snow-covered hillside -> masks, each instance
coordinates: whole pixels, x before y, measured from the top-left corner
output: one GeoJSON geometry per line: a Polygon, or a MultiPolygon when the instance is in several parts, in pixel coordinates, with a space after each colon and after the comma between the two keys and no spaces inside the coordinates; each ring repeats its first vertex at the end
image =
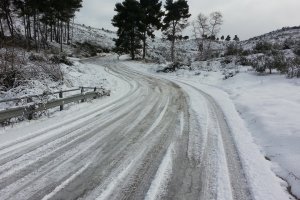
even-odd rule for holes
{"type": "Polygon", "coordinates": [[[253,48],[256,43],[260,41],[266,41],[272,43],[282,44],[287,41],[289,42],[293,42],[292,41],[300,43],[300,26],[296,26],[294,27],[287,27],[277,30],[271,32],[263,35],[251,38],[247,40],[241,42],[242,46],[246,49],[250,49],[253,48]]]}
{"type": "Polygon", "coordinates": [[[95,28],[83,25],[78,24],[74,24],[73,27],[73,43],[79,42],[80,43],[88,42],[92,44],[100,46],[107,49],[111,49],[114,47],[114,43],[113,38],[116,38],[116,33],[108,30],[95,28]]]}

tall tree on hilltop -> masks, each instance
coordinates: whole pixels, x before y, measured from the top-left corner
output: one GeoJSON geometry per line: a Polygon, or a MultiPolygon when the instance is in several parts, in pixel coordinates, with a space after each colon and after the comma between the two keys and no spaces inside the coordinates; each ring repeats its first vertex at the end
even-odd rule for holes
{"type": "Polygon", "coordinates": [[[153,38],[155,37],[154,32],[156,30],[162,29],[161,28],[162,26],[161,19],[164,13],[161,11],[162,3],[158,0],[140,0],[140,4],[143,12],[143,17],[142,21],[143,27],[143,39],[142,37],[143,45],[143,59],[145,59],[146,53],[147,40],[147,36],[153,38]]]}
{"type": "Polygon", "coordinates": [[[178,0],[174,2],[172,1],[174,0],[167,0],[165,5],[166,13],[165,17],[163,20],[164,23],[163,28],[163,33],[166,37],[171,43],[171,61],[174,62],[175,60],[175,44],[176,40],[179,40],[183,38],[182,34],[182,30],[187,27],[188,23],[188,18],[192,15],[190,14],[189,13],[189,6],[186,0],[178,0]]]}
{"type": "Polygon", "coordinates": [[[231,39],[230,35],[228,35],[225,40],[228,41],[232,40],[231,39]]]}
{"type": "Polygon", "coordinates": [[[115,9],[117,13],[112,20],[112,25],[118,28],[117,34],[119,38],[115,39],[116,49],[117,52],[126,53],[130,53],[132,60],[134,60],[136,56],[137,51],[141,46],[141,40],[143,37],[142,33],[144,28],[142,21],[143,17],[143,12],[139,3],[135,0],[125,0],[124,2],[116,4],[115,9]]]}
{"type": "Polygon", "coordinates": [[[239,42],[240,40],[238,36],[236,34],[233,39],[234,41],[239,42]]]}

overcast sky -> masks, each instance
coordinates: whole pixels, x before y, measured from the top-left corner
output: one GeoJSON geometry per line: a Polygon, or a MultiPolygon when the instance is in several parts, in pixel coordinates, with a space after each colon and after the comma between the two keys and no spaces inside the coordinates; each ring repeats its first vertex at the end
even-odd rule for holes
{"type": "MultiPolygon", "coordinates": [[[[265,33],[287,26],[296,26],[300,25],[300,0],[188,0],[190,7],[190,11],[192,15],[191,20],[192,20],[200,13],[208,14],[213,11],[221,11],[224,16],[224,24],[222,27],[221,34],[226,35],[233,35],[237,34],[241,39],[245,39],[265,33]]],[[[114,7],[117,2],[122,2],[119,0],[83,0],[83,7],[76,17],[75,22],[99,28],[105,27],[103,28],[114,30],[111,24],[111,20],[115,13],[114,11],[114,7]]]]}

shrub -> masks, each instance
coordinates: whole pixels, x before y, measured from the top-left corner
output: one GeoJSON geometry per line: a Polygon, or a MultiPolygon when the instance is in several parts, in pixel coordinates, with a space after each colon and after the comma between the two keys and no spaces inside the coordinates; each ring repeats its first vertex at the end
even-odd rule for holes
{"type": "Polygon", "coordinates": [[[284,56],[281,52],[277,51],[273,51],[273,52],[267,55],[263,55],[259,56],[255,59],[250,62],[253,67],[257,72],[262,73],[263,73],[268,69],[270,74],[271,74],[273,69],[276,69],[282,73],[286,73],[288,68],[288,64],[284,56]]]}
{"type": "Polygon", "coordinates": [[[233,62],[231,58],[227,57],[224,58],[226,59],[224,59],[220,62],[223,67],[224,67],[228,64],[232,63],[233,62]]]}
{"type": "Polygon", "coordinates": [[[31,53],[29,57],[27,58],[31,61],[38,61],[42,62],[46,60],[45,59],[43,56],[36,54],[31,53]]]}
{"type": "Polygon", "coordinates": [[[68,60],[67,56],[64,54],[60,54],[58,55],[53,55],[50,59],[50,61],[54,64],[65,64],[69,66],[73,65],[73,64],[72,62],[68,60]]]}
{"type": "Polygon", "coordinates": [[[288,78],[292,78],[295,77],[300,78],[300,57],[295,57],[297,58],[289,59],[288,62],[288,69],[287,76],[288,78]]]}
{"type": "Polygon", "coordinates": [[[298,56],[300,56],[300,41],[298,41],[298,42],[293,49],[293,52],[298,56]]]}
{"type": "MultiPolygon", "coordinates": [[[[84,52],[84,56],[86,57],[90,57],[97,56],[97,52],[98,53],[106,52],[106,53],[110,52],[110,50],[106,48],[104,48],[96,44],[92,44],[91,42],[86,41],[82,43],[77,43],[76,45],[78,52],[84,52]]],[[[116,48],[115,51],[118,51],[116,48]]]]}
{"type": "Polygon", "coordinates": [[[266,55],[261,55],[263,56],[260,56],[253,60],[251,62],[252,67],[254,68],[256,72],[260,73],[264,73],[266,71],[265,56],[266,55]]]}
{"type": "Polygon", "coordinates": [[[236,64],[238,64],[244,66],[250,66],[252,64],[251,61],[244,56],[240,56],[237,60],[236,64]]]}
{"type": "Polygon", "coordinates": [[[243,51],[242,47],[240,47],[236,44],[234,43],[230,43],[227,47],[225,52],[225,56],[236,55],[240,55],[243,51]]]}
{"type": "Polygon", "coordinates": [[[255,53],[267,53],[267,52],[272,50],[273,49],[273,45],[271,43],[264,41],[260,41],[258,42],[257,42],[254,48],[255,53]]]}
{"type": "Polygon", "coordinates": [[[24,80],[24,78],[21,71],[17,69],[9,69],[11,70],[7,70],[4,74],[4,72],[0,72],[0,83],[1,87],[0,90],[6,91],[12,88],[16,87],[20,85],[20,81],[18,80],[24,80]]]}
{"type": "Polygon", "coordinates": [[[242,56],[247,56],[253,53],[252,52],[251,50],[243,50],[241,53],[242,56]]]}
{"type": "Polygon", "coordinates": [[[287,73],[288,69],[288,64],[284,55],[280,52],[275,52],[273,55],[271,65],[272,65],[270,70],[273,68],[274,68],[281,72],[282,73],[287,73]]]}
{"type": "Polygon", "coordinates": [[[175,62],[168,65],[168,66],[161,70],[157,70],[157,72],[162,72],[166,73],[173,72],[179,69],[183,66],[184,66],[183,64],[178,62],[175,62]]]}

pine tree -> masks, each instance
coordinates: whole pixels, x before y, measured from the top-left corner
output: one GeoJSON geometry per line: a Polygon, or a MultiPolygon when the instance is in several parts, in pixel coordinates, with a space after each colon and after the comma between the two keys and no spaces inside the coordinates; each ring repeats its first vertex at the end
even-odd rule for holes
{"type": "Polygon", "coordinates": [[[116,4],[115,9],[117,13],[112,20],[112,25],[118,28],[117,33],[118,37],[115,41],[116,47],[116,51],[120,53],[130,53],[132,60],[134,60],[138,49],[141,48],[141,40],[143,37],[142,33],[144,29],[142,21],[143,17],[143,13],[139,3],[135,0],[125,0],[124,2],[116,4]]]}
{"type": "Polygon", "coordinates": [[[225,38],[223,34],[221,37],[221,40],[225,40],[223,39],[225,38]]]}
{"type": "Polygon", "coordinates": [[[38,50],[41,43],[45,49],[45,45],[48,39],[48,33],[50,29],[50,38],[51,43],[54,38],[56,42],[61,44],[61,51],[62,49],[63,40],[69,42],[69,29],[69,24],[71,19],[75,16],[75,12],[79,10],[82,6],[82,0],[46,0],[42,1],[38,0],[12,0],[14,7],[14,12],[22,19],[25,32],[25,36],[27,39],[29,45],[33,35],[34,40],[36,49],[38,50]],[[68,39],[63,39],[63,37],[68,39]]]}
{"type": "Polygon", "coordinates": [[[164,24],[163,28],[164,34],[166,37],[171,43],[171,61],[174,62],[175,60],[175,44],[176,40],[179,40],[183,38],[181,34],[183,29],[187,27],[188,22],[187,21],[191,14],[189,14],[189,6],[186,0],[178,0],[174,2],[172,1],[174,0],[167,0],[165,5],[166,13],[165,17],[163,20],[164,24]]]}
{"type": "MultiPolygon", "coordinates": [[[[8,29],[9,29],[11,36],[14,36],[14,30],[13,21],[11,15],[11,4],[12,4],[11,0],[1,0],[0,3],[0,16],[6,21],[8,29]]],[[[2,23],[1,24],[2,26],[2,23]]]]}
{"type": "Polygon", "coordinates": [[[213,41],[217,40],[216,39],[216,36],[215,35],[211,35],[211,37],[210,35],[208,39],[212,40],[213,41]]]}
{"type": "Polygon", "coordinates": [[[228,41],[232,40],[231,39],[230,35],[228,35],[225,40],[228,41]]]}
{"type": "Polygon", "coordinates": [[[147,42],[146,44],[147,38],[147,36],[153,38],[151,39],[155,38],[154,31],[157,30],[161,29],[162,26],[161,19],[164,13],[161,10],[162,3],[158,0],[140,0],[140,4],[143,11],[143,17],[142,21],[143,25],[143,39],[142,37],[143,45],[143,59],[145,59],[146,54],[146,50],[147,42]]]}
{"type": "Polygon", "coordinates": [[[4,37],[4,29],[2,20],[5,18],[5,15],[1,8],[0,9],[0,37],[4,37]]]}
{"type": "Polygon", "coordinates": [[[233,40],[237,42],[241,41],[240,40],[238,36],[236,34],[233,40]]]}

